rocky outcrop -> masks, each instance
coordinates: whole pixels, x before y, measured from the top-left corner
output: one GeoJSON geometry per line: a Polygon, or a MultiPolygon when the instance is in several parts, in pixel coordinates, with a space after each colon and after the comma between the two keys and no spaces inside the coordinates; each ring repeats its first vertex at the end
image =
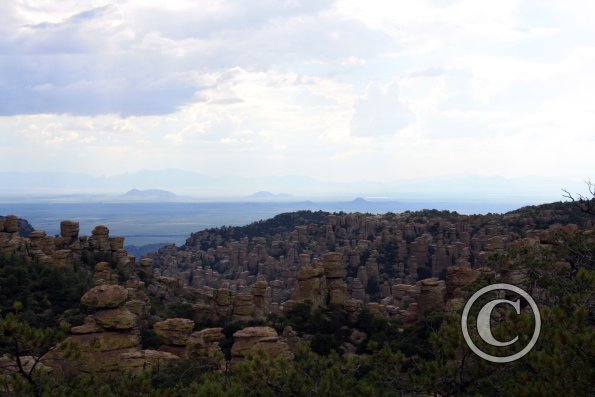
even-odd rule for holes
{"type": "Polygon", "coordinates": [[[108,330],[129,330],[135,328],[137,324],[138,316],[125,307],[108,310],[103,310],[96,313],[93,318],[98,326],[108,330]]]}
{"type": "Polygon", "coordinates": [[[420,319],[429,311],[435,311],[443,309],[445,303],[446,289],[444,281],[436,278],[430,278],[419,281],[418,284],[420,288],[420,293],[417,302],[417,314],[420,319]]]}
{"type": "Polygon", "coordinates": [[[139,320],[144,311],[132,312],[130,308],[136,306],[128,304],[138,299],[127,300],[131,298],[136,298],[137,294],[117,285],[101,285],[93,288],[83,295],[81,299],[81,304],[96,311],[92,314],[87,316],[83,325],[72,327],[70,336],[42,359],[43,363],[54,370],[58,374],[69,374],[92,373],[98,376],[109,376],[119,374],[123,372],[138,373],[144,370],[162,367],[180,358],[168,353],[141,349],[139,331],[139,320]]]}
{"type": "Polygon", "coordinates": [[[120,306],[128,297],[128,291],[123,287],[119,285],[101,285],[93,288],[83,295],[81,299],[81,304],[88,307],[96,309],[114,308],[120,306]]]}
{"type": "Polygon", "coordinates": [[[249,320],[253,318],[254,314],[254,308],[253,295],[249,294],[240,293],[235,296],[233,302],[233,318],[235,321],[242,320],[249,320]]]}
{"type": "Polygon", "coordinates": [[[346,298],[347,287],[344,278],[346,275],[345,265],[343,257],[341,254],[334,252],[330,252],[325,254],[323,262],[324,272],[328,293],[327,303],[331,305],[343,305],[346,298]]]}
{"type": "Polygon", "coordinates": [[[21,237],[29,237],[30,233],[34,231],[33,227],[27,220],[19,218],[13,215],[9,215],[5,216],[0,216],[0,233],[4,232],[9,233],[17,233],[21,237]],[[10,223],[9,224],[9,228],[7,230],[4,226],[6,222],[10,223]],[[15,218],[17,225],[16,231],[14,226],[15,218]],[[8,221],[5,219],[9,217],[8,221]]]}
{"type": "Polygon", "coordinates": [[[194,321],[184,318],[171,318],[154,324],[154,330],[161,343],[165,345],[180,346],[185,346],[188,338],[194,326],[194,321]]]}
{"type": "Polygon", "coordinates": [[[326,286],[326,280],[324,277],[324,269],[319,267],[314,267],[307,265],[302,268],[297,275],[297,283],[292,294],[292,300],[300,302],[310,301],[314,309],[325,304],[326,286]]]}
{"type": "Polygon", "coordinates": [[[233,334],[234,342],[231,350],[232,360],[237,361],[242,359],[254,353],[258,350],[262,350],[273,356],[283,355],[290,356],[292,355],[288,345],[281,339],[273,328],[267,327],[249,327],[238,331],[233,334]]]}
{"type": "Polygon", "coordinates": [[[222,359],[222,351],[218,342],[224,338],[223,328],[207,328],[200,331],[194,332],[187,338],[186,345],[187,357],[192,359],[207,358],[215,358],[222,359]]]}
{"type": "MultiPolygon", "coordinates": [[[[91,237],[79,236],[80,228],[78,222],[70,220],[62,221],[60,225],[60,235],[54,236],[48,236],[44,230],[33,230],[29,224],[13,215],[0,218],[0,253],[9,256],[16,256],[24,259],[62,267],[69,267],[81,260],[84,254],[89,257],[99,254],[120,266],[122,271],[128,265],[133,262],[124,249],[124,237],[110,237],[108,228],[102,225],[96,226],[93,231],[91,237]]],[[[111,280],[98,279],[105,283],[111,280]]]]}
{"type": "Polygon", "coordinates": [[[73,240],[78,238],[80,229],[79,222],[69,220],[61,221],[60,228],[60,234],[62,238],[73,240]]]}
{"type": "MultiPolygon", "coordinates": [[[[523,209],[509,214],[465,215],[444,211],[424,211],[379,215],[352,213],[327,214],[307,211],[281,215],[270,220],[246,226],[204,230],[193,234],[182,247],[165,246],[153,257],[155,269],[163,275],[176,278],[183,284],[196,289],[210,307],[201,309],[213,319],[224,317],[237,319],[262,318],[269,312],[287,312],[298,302],[311,301],[313,308],[335,305],[348,306],[347,302],[360,301],[365,308],[370,302],[377,313],[396,318],[422,318],[427,311],[449,302],[449,309],[461,296],[461,283],[487,264],[489,256],[515,246],[522,240],[540,241],[544,236],[544,228],[555,227],[555,222],[568,223],[575,218],[569,210],[523,209]],[[431,278],[443,280],[438,286],[424,285],[418,282],[431,278]],[[443,285],[451,267],[466,269],[450,275],[451,285],[443,285]],[[252,305],[247,298],[251,293],[252,305]]],[[[525,283],[522,269],[511,269],[502,279],[525,283]]],[[[593,227],[593,221],[586,218],[582,226],[593,227]]]]}

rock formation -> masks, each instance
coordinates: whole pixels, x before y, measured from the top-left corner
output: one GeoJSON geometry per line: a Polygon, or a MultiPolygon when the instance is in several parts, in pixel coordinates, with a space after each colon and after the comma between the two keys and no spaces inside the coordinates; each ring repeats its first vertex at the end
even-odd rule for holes
{"type": "Polygon", "coordinates": [[[244,358],[260,349],[273,356],[284,355],[290,357],[292,354],[287,343],[282,340],[274,329],[269,327],[248,327],[234,333],[234,342],[231,351],[233,360],[238,361],[244,358]]]}
{"type": "Polygon", "coordinates": [[[180,358],[169,353],[150,350],[142,350],[140,346],[139,327],[139,316],[128,309],[125,303],[131,296],[128,290],[118,285],[100,285],[89,290],[81,299],[81,304],[95,310],[93,314],[86,317],[85,324],[71,328],[72,334],[54,350],[47,354],[42,360],[44,364],[52,368],[57,374],[80,373],[93,373],[99,376],[109,376],[119,374],[123,372],[138,373],[144,370],[150,370],[159,366],[164,366],[180,358]]]}

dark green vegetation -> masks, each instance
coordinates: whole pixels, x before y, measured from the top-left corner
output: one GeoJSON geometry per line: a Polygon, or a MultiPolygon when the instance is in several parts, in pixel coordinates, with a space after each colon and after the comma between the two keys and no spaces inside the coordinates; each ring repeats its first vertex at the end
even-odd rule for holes
{"type": "MultiPolygon", "coordinates": [[[[200,237],[215,231],[219,233],[224,239],[231,239],[238,240],[244,237],[249,237],[249,238],[262,236],[273,235],[277,233],[288,233],[294,230],[296,226],[312,224],[323,225],[326,223],[329,213],[321,211],[295,211],[297,212],[284,213],[267,220],[258,221],[245,226],[237,227],[231,226],[212,229],[207,229],[201,232],[193,233],[187,241],[186,244],[194,245],[196,241],[200,241],[200,237]]],[[[201,242],[201,249],[215,248],[220,242],[214,241],[201,242]]]]}
{"type": "Polygon", "coordinates": [[[62,320],[74,324],[81,323],[84,317],[80,310],[79,302],[82,295],[92,286],[90,273],[83,264],[72,269],[49,266],[13,258],[0,257],[0,309],[2,314],[15,313],[21,319],[36,327],[57,327],[62,320]]]}
{"type": "MultiPolygon", "coordinates": [[[[311,310],[309,303],[296,304],[286,316],[272,315],[263,323],[281,332],[290,325],[302,340],[293,358],[268,356],[261,352],[240,363],[222,363],[206,360],[185,360],[158,372],[132,376],[126,374],[107,380],[88,375],[59,379],[47,374],[40,368],[15,370],[15,374],[0,376],[0,395],[9,396],[252,396],[256,397],[281,396],[506,396],[579,397],[595,395],[595,241],[595,230],[564,228],[551,232],[543,244],[521,246],[489,257],[489,266],[500,274],[521,269],[526,277],[518,283],[536,299],[542,316],[542,331],[537,344],[529,354],[517,361],[505,364],[494,364],[477,357],[464,342],[460,326],[460,310],[433,312],[412,326],[405,328],[396,321],[377,317],[365,310],[353,318],[340,306],[311,310]]],[[[88,268],[103,257],[84,257],[84,263],[74,269],[54,268],[7,258],[0,258],[0,350],[10,362],[23,355],[32,355],[34,362],[57,341],[61,339],[60,321],[76,322],[73,317],[83,318],[79,305],[80,297],[90,285],[88,268]]],[[[323,221],[328,214],[306,212],[292,216],[288,214],[254,225],[254,237],[289,231],[297,225],[323,221]]],[[[540,213],[544,228],[552,224],[573,222],[584,226],[585,214],[566,205],[555,203],[540,207],[527,207],[517,211],[540,213]],[[549,220],[543,218],[543,210],[548,211],[549,220]]],[[[515,335],[531,335],[534,320],[530,314],[523,312],[497,325],[493,331],[497,339],[508,340],[515,335]]],[[[264,324],[232,322],[228,317],[209,322],[194,318],[198,329],[222,325],[226,338],[220,346],[229,360],[233,333],[243,327],[264,324]]],[[[196,315],[189,303],[163,303],[151,295],[152,311],[163,317],[192,317],[196,315]]],[[[144,348],[157,348],[159,343],[152,329],[144,328],[141,333],[144,348]]],[[[397,248],[388,244],[380,254],[383,262],[390,263],[397,248]]],[[[439,215],[432,211],[411,213],[421,222],[439,215]]],[[[247,236],[251,229],[228,228],[230,236],[247,236]]],[[[170,290],[180,301],[195,302],[195,298],[170,290]]],[[[482,287],[481,281],[467,287],[469,294],[482,287]]],[[[502,222],[515,222],[515,218],[504,215],[502,222]]],[[[454,213],[439,213],[443,218],[454,213]]]]}

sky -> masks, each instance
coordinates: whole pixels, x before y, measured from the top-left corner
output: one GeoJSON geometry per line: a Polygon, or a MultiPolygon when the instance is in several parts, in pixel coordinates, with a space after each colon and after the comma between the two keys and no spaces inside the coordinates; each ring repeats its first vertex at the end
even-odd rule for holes
{"type": "Polygon", "coordinates": [[[174,168],[216,176],[302,175],[330,181],[383,181],[464,176],[557,177],[582,181],[595,175],[595,93],[595,1],[441,0],[426,1],[226,0],[129,0],[0,0],[0,168],[4,171],[70,171],[101,175],[174,168]]]}

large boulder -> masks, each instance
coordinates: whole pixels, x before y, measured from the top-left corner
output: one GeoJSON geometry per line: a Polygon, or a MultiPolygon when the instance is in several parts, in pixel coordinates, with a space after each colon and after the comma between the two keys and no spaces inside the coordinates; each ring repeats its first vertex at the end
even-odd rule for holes
{"type": "Polygon", "coordinates": [[[72,261],[72,254],[71,250],[67,249],[63,249],[65,250],[58,250],[54,252],[52,256],[53,258],[53,263],[55,266],[64,267],[69,265],[72,261]]]}
{"type": "Polygon", "coordinates": [[[66,220],[61,222],[60,227],[60,232],[61,236],[65,238],[72,239],[78,238],[79,232],[79,222],[68,220],[66,220]]]}
{"type": "Polygon", "coordinates": [[[86,316],[85,320],[83,325],[72,327],[70,331],[73,334],[89,334],[93,333],[102,332],[103,328],[97,323],[93,316],[86,316]]]}
{"type": "Polygon", "coordinates": [[[216,290],[214,290],[214,294],[213,299],[214,301],[217,306],[226,306],[231,305],[231,294],[228,288],[220,288],[216,290]]]}
{"type": "Polygon", "coordinates": [[[103,225],[98,225],[93,229],[92,234],[94,236],[108,236],[109,234],[109,228],[103,225]]]}
{"type": "Polygon", "coordinates": [[[115,236],[109,238],[110,245],[111,251],[116,251],[124,249],[124,244],[125,238],[121,236],[115,236]]]}
{"type": "Polygon", "coordinates": [[[197,358],[206,357],[211,358],[216,356],[221,350],[218,342],[224,338],[223,328],[208,328],[193,333],[188,337],[186,346],[187,352],[187,356],[190,358],[197,358]]]}
{"type": "Polygon", "coordinates": [[[43,357],[42,361],[46,365],[53,368],[58,375],[65,374],[93,373],[97,375],[118,375],[128,370],[123,359],[123,355],[140,351],[140,340],[138,335],[134,333],[114,332],[99,332],[87,334],[72,335],[43,357]],[[75,357],[70,353],[71,349],[76,352],[75,357]]]}
{"type": "Polygon", "coordinates": [[[293,356],[290,349],[289,345],[285,342],[281,340],[281,338],[277,336],[267,337],[259,339],[253,346],[250,351],[253,352],[260,350],[264,351],[272,357],[284,356],[289,358],[293,356]]]}
{"type": "Polygon", "coordinates": [[[328,278],[342,278],[346,276],[346,272],[342,255],[338,253],[334,252],[329,252],[324,255],[323,263],[325,276],[328,278]]]}
{"type": "Polygon", "coordinates": [[[452,266],[447,268],[446,282],[447,294],[450,297],[462,297],[462,293],[461,288],[477,280],[480,275],[480,271],[469,267],[457,266],[452,266]]]}
{"type": "Polygon", "coordinates": [[[442,309],[445,304],[446,287],[444,281],[434,278],[429,278],[420,281],[417,283],[420,287],[420,293],[417,299],[418,306],[417,309],[418,318],[420,319],[424,318],[424,314],[429,311],[442,309]]]}
{"type": "Polygon", "coordinates": [[[110,308],[114,308],[120,306],[128,298],[128,290],[121,286],[117,285],[100,285],[93,288],[83,295],[80,302],[85,306],[97,309],[110,308]]]}
{"type": "Polygon", "coordinates": [[[102,332],[98,333],[84,334],[70,336],[67,341],[73,342],[78,345],[81,352],[98,352],[118,350],[137,347],[140,343],[139,336],[133,333],[111,332],[102,332]]]}
{"type": "MultiPolygon", "coordinates": [[[[248,327],[238,331],[233,334],[234,339],[234,343],[231,350],[232,356],[236,358],[242,358],[254,351],[253,349],[258,342],[266,338],[277,338],[278,334],[273,328],[261,326],[262,327],[248,327]]],[[[272,343],[272,339],[268,339],[261,344],[272,343]]]]}
{"type": "Polygon", "coordinates": [[[115,308],[117,309],[104,310],[97,312],[93,316],[97,324],[106,329],[121,330],[128,330],[136,327],[138,317],[126,308],[115,308]]]}
{"type": "Polygon", "coordinates": [[[297,282],[292,294],[292,300],[299,301],[311,301],[313,309],[326,304],[326,280],[324,277],[324,270],[320,268],[316,268],[309,266],[305,266],[297,273],[297,282]]]}
{"type": "Polygon", "coordinates": [[[147,371],[156,371],[161,369],[174,363],[180,359],[178,356],[165,351],[147,350],[134,350],[136,351],[122,353],[120,357],[122,361],[122,366],[123,370],[130,372],[133,374],[138,374],[147,371]]]}
{"type": "Polygon", "coordinates": [[[185,346],[188,338],[194,326],[194,321],[189,319],[181,318],[171,318],[154,324],[154,330],[160,341],[162,343],[166,345],[185,346]]]}
{"type": "Polygon", "coordinates": [[[19,226],[17,217],[13,215],[7,215],[4,219],[4,231],[8,233],[15,233],[19,231],[19,226]]]}
{"type": "Polygon", "coordinates": [[[252,295],[240,293],[234,297],[233,312],[234,318],[243,319],[250,320],[254,311],[253,297],[252,295]]]}

